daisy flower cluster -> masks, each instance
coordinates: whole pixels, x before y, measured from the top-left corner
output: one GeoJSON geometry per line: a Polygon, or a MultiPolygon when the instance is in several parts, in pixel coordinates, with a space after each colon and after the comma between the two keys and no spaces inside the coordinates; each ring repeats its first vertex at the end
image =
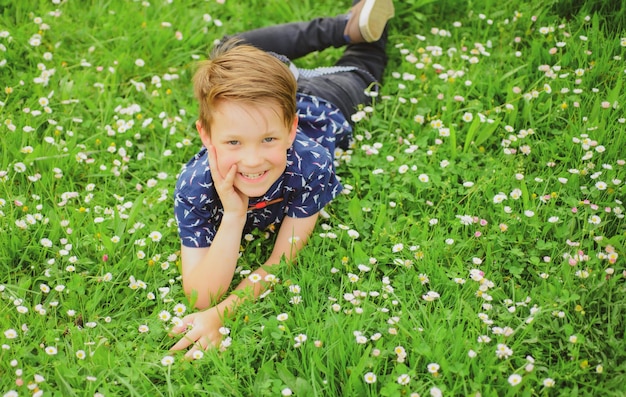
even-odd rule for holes
{"type": "MultiPolygon", "coordinates": [[[[127,394],[129,383],[142,394],[197,394],[199,388],[226,395],[398,395],[415,396],[597,393],[608,394],[622,386],[624,354],[618,336],[623,324],[618,315],[626,277],[624,204],[626,171],[623,104],[625,39],[603,29],[602,15],[571,14],[562,19],[544,3],[481,5],[441,12],[423,5],[425,26],[389,36],[390,61],[381,90],[369,92],[372,104],[355,110],[353,146],[335,153],[335,166],[344,187],[342,195],[319,215],[321,220],[295,265],[278,267],[265,277],[251,271],[266,260],[276,229],[245,234],[235,283],[245,278],[266,287],[266,292],[218,329],[222,338],[217,350],[195,351],[191,363],[170,352],[169,331],[196,309],[181,287],[180,244],[171,210],[173,186],[180,168],[201,147],[193,127],[196,108],[189,90],[189,63],[205,57],[206,45],[228,33],[243,30],[247,14],[225,1],[204,2],[202,11],[188,1],[112,1],[88,10],[71,1],[9,4],[0,28],[0,260],[3,276],[0,280],[0,394],[5,396],[83,393],[96,396],[127,394]]],[[[256,12],[278,20],[275,8],[261,4],[256,12]]],[[[398,15],[405,15],[411,4],[396,4],[398,15]]],[[[320,58],[299,60],[304,67],[320,58]]]]}
{"type": "MultiPolygon", "coordinates": [[[[511,265],[504,271],[527,285],[523,278],[536,281],[554,276],[561,282],[568,278],[593,279],[594,284],[617,275],[614,263],[619,263],[620,253],[613,243],[620,240],[615,233],[623,229],[623,205],[620,194],[624,192],[624,160],[607,151],[601,140],[590,138],[605,116],[618,129],[626,120],[616,111],[620,106],[619,101],[603,101],[595,117],[582,116],[582,124],[587,132],[570,137],[572,158],[554,157],[542,165],[536,162],[535,146],[544,150],[545,140],[550,133],[533,124],[525,125],[515,118],[521,109],[545,106],[546,102],[563,101],[556,114],[571,112],[570,106],[579,109],[589,96],[615,96],[615,92],[603,92],[597,88],[587,88],[586,80],[594,66],[564,70],[562,66],[538,65],[538,82],[529,82],[525,89],[518,85],[512,86],[505,102],[478,113],[454,111],[473,98],[458,94],[465,89],[470,93],[476,84],[466,76],[472,76],[473,65],[488,61],[493,44],[489,41],[483,44],[475,43],[473,48],[449,47],[446,51],[442,45],[417,45],[414,52],[405,43],[396,45],[408,65],[413,65],[418,72],[391,73],[399,82],[397,96],[383,97],[382,101],[394,101],[423,109],[412,120],[426,130],[433,129],[434,133],[422,137],[399,130],[390,135],[401,145],[399,150],[385,150],[391,141],[371,141],[371,132],[357,137],[355,143],[367,156],[380,157],[379,168],[367,170],[354,156],[346,167],[353,168],[352,174],[369,171],[373,180],[394,175],[418,197],[393,191],[387,208],[408,207],[416,202],[421,215],[393,218],[408,221],[396,227],[384,222],[388,229],[373,227],[370,231],[372,238],[378,233],[391,234],[405,227],[422,236],[409,222],[427,218],[429,229],[440,229],[442,216],[434,202],[437,196],[418,182],[446,180],[445,176],[430,177],[426,171],[445,174],[460,151],[485,153],[484,145],[500,143],[503,164],[510,164],[516,171],[508,176],[483,177],[480,186],[496,193],[484,195],[471,180],[459,178],[461,187],[451,190],[444,184],[436,191],[439,196],[460,192],[461,199],[485,200],[485,208],[478,211],[481,215],[453,214],[462,228],[472,227],[470,234],[457,232],[446,224],[448,233],[443,232],[445,244],[467,251],[467,236],[476,239],[476,249],[480,252],[494,242],[506,244],[511,255],[502,255],[498,258],[488,252],[485,260],[474,257],[473,264],[498,269],[499,260],[511,265]],[[525,234],[531,229],[540,233],[539,244],[533,246],[510,239],[525,234]],[[457,131],[464,128],[473,139],[456,148],[457,131]],[[445,85],[457,87],[456,95],[447,99],[445,85]],[[437,94],[433,75],[443,82],[437,94]],[[460,120],[450,119],[450,115],[461,115],[460,120]],[[458,78],[467,78],[462,85],[457,84],[458,78]],[[402,176],[410,174],[414,183],[402,176]],[[510,260],[529,264],[520,266],[510,260]],[[468,62],[460,67],[458,61],[468,62]],[[554,234],[545,235],[542,229],[554,234]]],[[[477,345],[469,347],[467,355],[472,359],[483,355],[485,345],[492,345],[497,359],[523,363],[518,372],[503,377],[510,386],[518,386],[526,373],[533,373],[535,360],[526,350],[518,360],[518,342],[511,345],[516,333],[533,326],[543,309],[529,294],[517,301],[502,296],[502,287],[485,277],[485,271],[475,268],[469,270],[469,280],[479,284],[474,294],[480,305],[478,319],[489,331],[476,336],[477,345]]],[[[339,299],[331,297],[332,311],[349,315],[364,313],[362,299],[373,299],[369,291],[353,290],[339,299]]],[[[367,223],[376,224],[376,218],[367,214],[391,214],[379,204],[365,208],[362,215],[350,213],[361,239],[368,239],[367,223]]],[[[564,24],[548,30],[539,29],[538,35],[560,34],[569,41],[575,41],[564,24]]],[[[415,265],[412,259],[379,260],[374,261],[374,270],[393,264],[415,265]]],[[[446,30],[434,29],[431,33],[439,44],[455,36],[446,30]]],[[[354,332],[354,339],[358,345],[369,343],[371,337],[362,329],[354,332]]],[[[525,18],[517,11],[514,17],[500,22],[501,26],[515,26],[525,18]]],[[[327,225],[318,237],[336,239],[342,235],[327,225]]],[[[364,374],[364,381],[369,384],[379,382],[383,374],[370,371],[364,374]]],[[[557,55],[569,44],[564,41],[546,51],[551,55],[557,55]]],[[[429,291],[421,295],[426,302],[441,298],[439,292],[429,291]]],[[[391,250],[394,255],[404,251],[407,241],[394,243],[391,250]]],[[[359,282],[359,275],[347,271],[346,276],[350,283],[359,282]]],[[[555,379],[545,378],[539,382],[544,387],[554,387],[555,379]]],[[[516,36],[510,46],[515,49],[526,40],[516,36]]],[[[468,285],[463,276],[453,276],[454,283],[468,285]]],[[[367,192],[363,201],[373,202],[376,192],[367,192]]],[[[363,113],[357,122],[367,126],[368,113],[363,113]]],[[[433,278],[420,274],[417,280],[431,282],[433,278]]],[[[417,36],[417,41],[430,42],[428,36],[417,36]]],[[[491,165],[494,174],[500,171],[501,165],[491,165]]],[[[522,50],[514,50],[515,57],[522,57],[522,50]]],[[[580,304],[572,312],[585,312],[580,304]]],[[[340,225],[340,229],[349,230],[350,226],[340,225]]],[[[531,24],[536,20],[534,16],[528,20],[531,24]]]]}

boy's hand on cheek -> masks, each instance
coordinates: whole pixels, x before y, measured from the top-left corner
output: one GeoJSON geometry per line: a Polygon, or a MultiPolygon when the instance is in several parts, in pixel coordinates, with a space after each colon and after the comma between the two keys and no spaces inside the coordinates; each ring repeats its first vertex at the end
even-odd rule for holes
{"type": "Polygon", "coordinates": [[[222,176],[217,166],[217,154],[214,146],[210,145],[208,149],[208,156],[211,173],[216,189],[224,208],[224,213],[232,213],[241,216],[245,216],[248,208],[248,197],[237,189],[234,185],[234,182],[238,171],[236,165],[232,165],[225,176],[222,176]]]}

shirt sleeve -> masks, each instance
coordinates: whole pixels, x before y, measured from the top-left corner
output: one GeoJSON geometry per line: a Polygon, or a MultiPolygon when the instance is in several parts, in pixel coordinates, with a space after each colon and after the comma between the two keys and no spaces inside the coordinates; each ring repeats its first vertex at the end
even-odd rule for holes
{"type": "Polygon", "coordinates": [[[195,205],[194,201],[177,191],[175,195],[175,202],[174,211],[181,243],[185,246],[194,248],[209,247],[216,233],[215,223],[211,221],[208,211],[199,208],[195,205]]]}
{"type": "Polygon", "coordinates": [[[184,246],[197,248],[210,246],[216,233],[220,215],[217,197],[212,192],[212,181],[209,175],[188,168],[179,175],[174,195],[174,213],[181,242],[184,246]]]}

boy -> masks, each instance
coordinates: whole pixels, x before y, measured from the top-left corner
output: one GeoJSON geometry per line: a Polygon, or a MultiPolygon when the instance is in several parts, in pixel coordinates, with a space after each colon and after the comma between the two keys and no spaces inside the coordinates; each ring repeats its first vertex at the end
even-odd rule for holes
{"type": "Polygon", "coordinates": [[[195,123],[204,148],[182,169],[175,191],[175,212],[181,240],[182,277],[185,294],[195,295],[197,312],[184,317],[181,325],[173,329],[174,334],[186,334],[171,349],[178,350],[192,346],[187,354],[219,344],[224,316],[230,316],[245,297],[233,293],[217,304],[229,287],[235,272],[242,234],[256,229],[278,229],[273,249],[268,260],[235,288],[252,292],[250,297],[257,297],[264,290],[263,280],[271,266],[278,265],[283,257],[289,263],[306,242],[315,226],[319,211],[340,193],[341,186],[333,170],[333,154],[336,147],[347,148],[352,132],[348,118],[360,104],[369,103],[365,91],[381,80],[386,61],[386,23],[394,14],[392,0],[356,0],[348,15],[280,25],[244,32],[217,45],[210,60],[202,62],[194,77],[194,90],[200,105],[199,120],[195,123]],[[288,61],[312,52],[346,45],[346,50],[334,67],[300,71],[288,61]]]}

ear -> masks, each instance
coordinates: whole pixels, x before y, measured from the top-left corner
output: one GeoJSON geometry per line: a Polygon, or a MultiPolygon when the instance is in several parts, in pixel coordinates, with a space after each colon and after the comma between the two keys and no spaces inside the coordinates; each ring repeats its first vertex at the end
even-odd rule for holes
{"type": "Polygon", "coordinates": [[[289,139],[290,147],[292,143],[293,145],[294,139],[295,141],[297,131],[298,123],[298,115],[296,114],[295,113],[293,122],[290,128],[289,137],[289,139]]]}
{"type": "Polygon", "coordinates": [[[211,143],[211,142],[209,133],[204,129],[200,120],[196,120],[196,128],[199,134],[199,136],[203,144],[208,149],[211,143]]]}

